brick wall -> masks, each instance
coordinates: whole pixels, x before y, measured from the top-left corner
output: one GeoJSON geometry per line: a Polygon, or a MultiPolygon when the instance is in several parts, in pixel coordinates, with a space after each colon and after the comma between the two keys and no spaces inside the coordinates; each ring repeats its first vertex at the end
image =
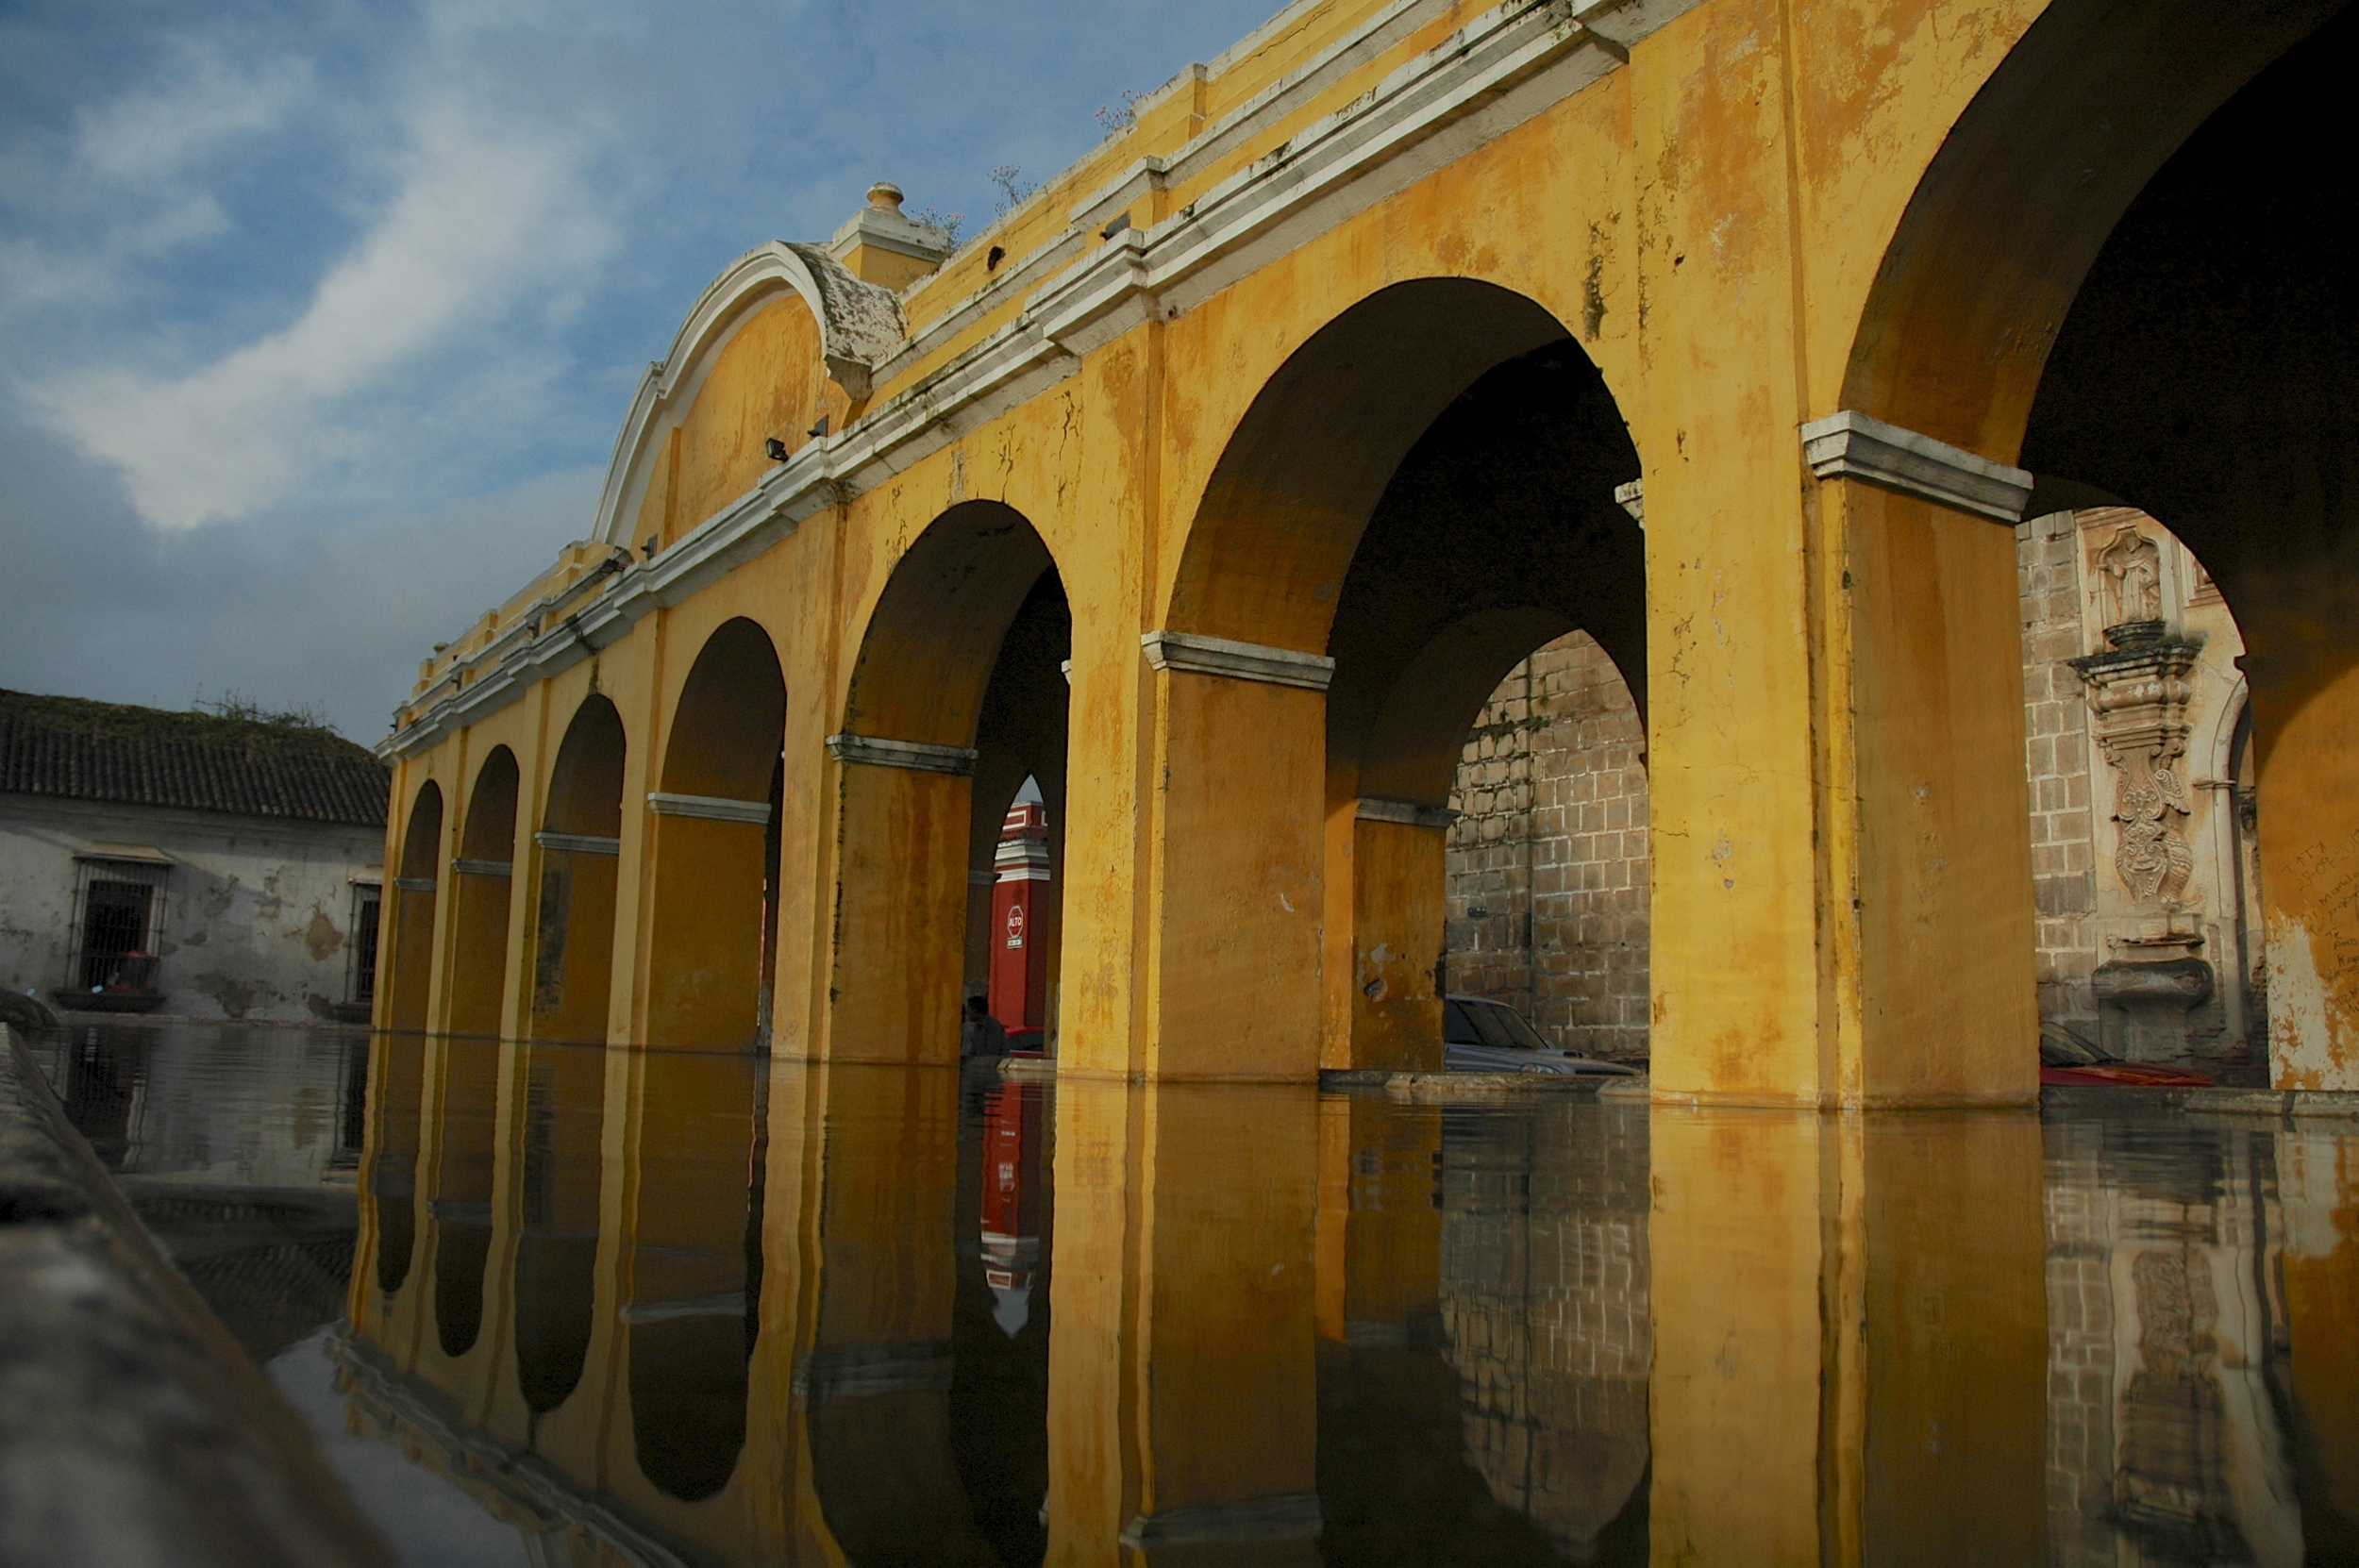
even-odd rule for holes
{"type": "Polygon", "coordinates": [[[2072,512],[2057,512],[2028,521],[2016,528],[2026,712],[2026,760],[2034,885],[2036,969],[2041,1016],[2093,1026],[2097,1012],[2090,978],[2100,959],[2090,795],[2089,711],[2082,679],[2066,661],[2085,653],[2082,596],[2080,528],[2072,512]]]}
{"type": "Polygon", "coordinates": [[[1627,685],[1610,658],[1586,633],[1577,632],[1539,649],[1502,681],[1469,733],[1450,805],[1461,813],[1448,840],[1448,989],[1495,998],[1518,1008],[1554,1043],[1601,1055],[1645,1054],[1648,1018],[1648,860],[1643,726],[1627,685]]]}

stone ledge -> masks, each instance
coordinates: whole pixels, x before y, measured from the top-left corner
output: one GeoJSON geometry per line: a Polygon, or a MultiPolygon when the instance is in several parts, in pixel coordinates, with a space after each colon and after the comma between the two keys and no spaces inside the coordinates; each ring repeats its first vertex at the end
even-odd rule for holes
{"type": "Polygon", "coordinates": [[[2242,1088],[2173,1089],[2105,1088],[2091,1086],[2049,1086],[2040,1090],[2042,1110],[2100,1110],[2133,1114],[2178,1112],[2267,1117],[2288,1121],[2317,1118],[2359,1118],[2359,1093],[2242,1088]]]}
{"type": "Polygon", "coordinates": [[[1621,1079],[1603,1076],[1548,1074],[1322,1069],[1319,1074],[1319,1088],[1328,1091],[1380,1089],[1393,1097],[1438,1100],[1459,1096],[1492,1097],[1504,1094],[1543,1093],[1598,1094],[1604,1083],[1644,1083],[1645,1079],[1621,1079]]]}
{"type": "Polygon", "coordinates": [[[383,1568],[393,1560],[325,1464],[302,1424],[170,1263],[66,1116],[29,1056],[0,1026],[0,1564],[107,1565],[133,1562],[383,1568]]]}

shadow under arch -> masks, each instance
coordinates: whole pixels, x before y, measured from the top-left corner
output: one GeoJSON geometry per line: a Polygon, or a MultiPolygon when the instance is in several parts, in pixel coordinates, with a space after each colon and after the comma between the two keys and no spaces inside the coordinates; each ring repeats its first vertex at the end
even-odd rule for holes
{"type": "Polygon", "coordinates": [[[1348,308],[1295,351],[1264,385],[1229,439],[1191,524],[1164,617],[1166,628],[1308,651],[1326,646],[1332,609],[1363,531],[1403,459],[1454,399],[1497,365],[1569,335],[1546,307],[1500,286],[1471,278],[1440,277],[1391,284],[1348,308]]]}
{"type": "Polygon", "coordinates": [[[410,811],[393,884],[393,940],[387,943],[386,1027],[396,1030],[420,1033],[427,1027],[431,997],[433,936],[440,869],[443,807],[441,787],[430,779],[422,786],[410,811]]]}
{"type": "Polygon", "coordinates": [[[478,769],[463,826],[459,854],[452,863],[454,886],[447,1032],[460,1035],[499,1036],[502,1028],[520,772],[513,752],[503,745],[494,747],[478,769]]]}
{"type": "Polygon", "coordinates": [[[436,1097],[439,1145],[433,1193],[427,1205],[434,1283],[434,1315],[438,1341],[444,1355],[456,1359],[473,1348],[480,1335],[483,1314],[483,1289],[492,1239],[500,1045],[476,1038],[440,1041],[436,1097]]]}
{"type": "MultiPolygon", "coordinates": [[[[843,853],[832,934],[830,1008],[825,1054],[829,1060],[949,1063],[957,1059],[969,907],[970,853],[984,826],[975,782],[979,759],[992,757],[993,790],[1015,756],[1051,733],[1059,743],[1053,767],[1034,757],[1026,769],[1062,781],[1062,723],[1011,722],[1005,734],[986,735],[982,723],[988,701],[1001,714],[1044,706],[1019,703],[1009,681],[1046,682],[1037,658],[1003,673],[1001,648],[1029,608],[1046,632],[1017,640],[1027,650],[1070,635],[1062,579],[1046,543],[1022,513],[997,501],[973,501],[952,507],[934,520],[896,560],[865,626],[845,699],[844,729],[832,741],[843,853]]],[[[1048,707],[1066,700],[1062,676],[1055,676],[1048,707]]]]}
{"type": "Polygon", "coordinates": [[[786,689],[775,646],[763,626],[743,617],[726,622],[710,635],[687,675],[666,739],[658,790],[651,793],[650,854],[654,876],[645,1036],[650,1044],[738,1050],[754,1049],[763,1028],[776,927],[779,798],[786,689]]]}
{"type": "Polygon", "coordinates": [[[535,1040],[605,1041],[608,1031],[627,738],[620,715],[610,698],[594,692],[582,701],[568,726],[551,773],[542,829],[536,835],[541,879],[535,933],[530,1033],[535,1040]]]}
{"type": "Polygon", "coordinates": [[[1639,475],[1638,454],[1603,376],[1570,340],[1558,340],[1493,368],[1449,404],[1400,462],[1361,539],[1340,592],[1327,650],[1336,664],[1327,701],[1328,857],[1325,1067],[1440,1067],[1448,803],[1469,730],[1503,677],[1537,649],[1575,628],[1586,631],[1621,671],[1644,719],[1647,628],[1644,535],[1615,491],[1639,475]]]}

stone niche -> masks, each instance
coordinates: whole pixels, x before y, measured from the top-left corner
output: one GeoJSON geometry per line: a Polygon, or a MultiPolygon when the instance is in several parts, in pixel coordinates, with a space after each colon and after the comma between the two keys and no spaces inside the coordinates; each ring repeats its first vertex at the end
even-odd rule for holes
{"type": "Polygon", "coordinates": [[[2103,508],[2079,512],[2084,616],[2100,650],[2068,661],[2083,684],[2092,750],[2106,765],[2091,768],[2098,960],[2090,979],[2103,1044],[2129,1059],[2237,1059],[2260,1037],[2246,947],[2247,862],[2237,808],[2235,718],[2242,707],[2241,641],[2218,593],[2189,553],[2156,521],[2130,509],[2103,508]]]}

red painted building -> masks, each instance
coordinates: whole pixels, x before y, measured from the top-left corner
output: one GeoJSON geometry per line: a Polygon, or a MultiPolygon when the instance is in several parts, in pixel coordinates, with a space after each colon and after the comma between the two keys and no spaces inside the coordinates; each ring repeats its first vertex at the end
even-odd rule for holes
{"type": "Polygon", "coordinates": [[[989,1011],[1011,1031],[1043,1027],[1046,1024],[1047,932],[1042,927],[1048,910],[1050,873],[1046,816],[1041,804],[1019,802],[1008,811],[995,857],[995,875],[992,909],[988,996],[989,1011]]]}

